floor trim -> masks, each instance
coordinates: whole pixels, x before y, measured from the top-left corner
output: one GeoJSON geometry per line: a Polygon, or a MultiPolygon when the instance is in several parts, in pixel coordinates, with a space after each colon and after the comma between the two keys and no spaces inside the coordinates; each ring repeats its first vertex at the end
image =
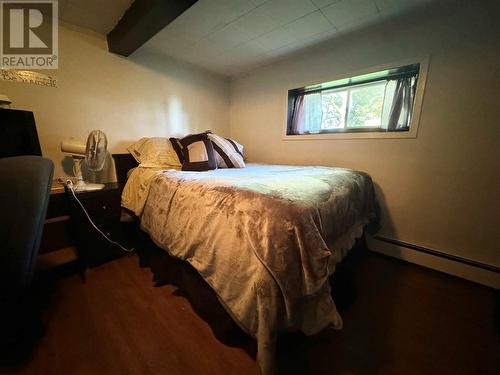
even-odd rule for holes
{"type": "Polygon", "coordinates": [[[500,273],[500,267],[495,266],[458,256],[445,253],[441,251],[436,250],[424,247],[414,244],[390,238],[381,236],[375,236],[374,238],[377,240],[386,242],[394,245],[401,246],[413,250],[418,251],[432,255],[437,256],[454,261],[458,262],[490,271],[500,273]]]}
{"type": "Polygon", "coordinates": [[[367,241],[369,249],[383,254],[440,271],[497,289],[500,289],[500,277],[499,268],[495,266],[452,255],[436,250],[427,248],[406,242],[380,236],[372,237],[367,235],[367,241]]]}

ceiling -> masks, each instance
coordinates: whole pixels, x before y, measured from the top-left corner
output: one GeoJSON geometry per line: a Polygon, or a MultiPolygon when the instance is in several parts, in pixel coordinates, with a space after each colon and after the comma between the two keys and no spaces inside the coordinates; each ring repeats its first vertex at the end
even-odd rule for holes
{"type": "MultiPolygon", "coordinates": [[[[296,51],[385,20],[390,17],[411,12],[415,7],[424,6],[434,0],[200,0],[141,47],[147,51],[175,58],[227,76],[238,76],[296,51]]],[[[60,0],[61,17],[63,21],[94,30],[102,34],[108,34],[133,1],[129,0],[107,0],[104,8],[101,0],[60,0]]]]}
{"type": "Polygon", "coordinates": [[[383,20],[389,17],[411,11],[414,7],[424,4],[429,0],[200,0],[155,36],[141,48],[177,58],[227,76],[235,76],[243,74],[259,66],[264,65],[293,52],[383,20]]]}
{"type": "Polygon", "coordinates": [[[105,35],[112,30],[125,12],[133,2],[133,0],[59,0],[59,17],[62,21],[85,28],[89,29],[101,34],[105,35]],[[103,1],[106,4],[103,6],[103,1]]]}

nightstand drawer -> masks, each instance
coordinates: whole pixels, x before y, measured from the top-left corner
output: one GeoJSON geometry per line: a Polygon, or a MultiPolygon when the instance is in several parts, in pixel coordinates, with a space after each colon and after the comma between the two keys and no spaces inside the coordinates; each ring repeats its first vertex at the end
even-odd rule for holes
{"type": "Polygon", "coordinates": [[[112,218],[115,219],[120,217],[121,209],[121,196],[116,194],[100,194],[90,199],[86,197],[83,199],[79,197],[81,202],[87,211],[90,216],[93,220],[110,219],[112,218]]]}
{"type": "MultiPolygon", "coordinates": [[[[108,237],[114,241],[121,241],[123,236],[122,223],[115,220],[104,219],[102,220],[94,220],[94,222],[99,229],[108,237]]],[[[103,236],[96,231],[97,236],[103,236]]]]}

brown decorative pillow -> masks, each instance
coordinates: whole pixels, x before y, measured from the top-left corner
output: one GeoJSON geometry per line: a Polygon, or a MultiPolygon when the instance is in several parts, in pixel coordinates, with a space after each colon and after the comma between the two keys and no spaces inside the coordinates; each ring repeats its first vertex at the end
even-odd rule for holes
{"type": "Polygon", "coordinates": [[[184,156],[182,150],[182,146],[180,142],[180,139],[173,137],[169,138],[169,139],[176,154],[181,164],[184,162],[184,156]]]}
{"type": "Polygon", "coordinates": [[[182,166],[182,170],[189,171],[203,171],[212,170],[217,168],[217,164],[214,153],[213,145],[208,137],[207,133],[202,133],[198,134],[190,135],[179,141],[182,147],[183,161],[182,166]]]}

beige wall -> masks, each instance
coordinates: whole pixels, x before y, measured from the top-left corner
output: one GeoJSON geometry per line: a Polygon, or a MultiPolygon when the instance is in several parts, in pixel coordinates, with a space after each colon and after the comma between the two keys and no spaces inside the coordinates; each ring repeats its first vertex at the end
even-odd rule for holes
{"type": "Polygon", "coordinates": [[[245,145],[250,161],[278,163],[314,164],[345,167],[366,171],[373,177],[383,212],[382,235],[500,266],[500,190],[499,138],[500,134],[500,30],[497,21],[498,9],[481,9],[488,2],[470,1],[468,5],[444,16],[439,10],[390,23],[390,26],[374,27],[337,40],[261,69],[246,77],[234,80],[231,87],[231,135],[245,145]],[[309,83],[327,81],[342,74],[421,55],[430,56],[430,62],[417,139],[315,140],[287,141],[281,140],[285,119],[286,89],[309,83]]]}
{"type": "MultiPolygon", "coordinates": [[[[34,111],[43,154],[55,161],[57,177],[71,172],[62,168],[65,156],[60,150],[60,142],[63,138],[72,137],[86,139],[89,130],[102,129],[107,135],[110,152],[123,152],[127,146],[144,136],[158,136],[181,135],[191,132],[212,129],[223,134],[229,134],[229,85],[226,79],[168,59],[139,52],[128,59],[108,53],[105,37],[80,29],[68,26],[60,26],[59,69],[45,72],[58,78],[58,88],[49,88],[19,83],[0,82],[0,93],[8,95],[13,102],[13,108],[34,111]]],[[[71,163],[64,163],[67,168],[71,163]]]]}

